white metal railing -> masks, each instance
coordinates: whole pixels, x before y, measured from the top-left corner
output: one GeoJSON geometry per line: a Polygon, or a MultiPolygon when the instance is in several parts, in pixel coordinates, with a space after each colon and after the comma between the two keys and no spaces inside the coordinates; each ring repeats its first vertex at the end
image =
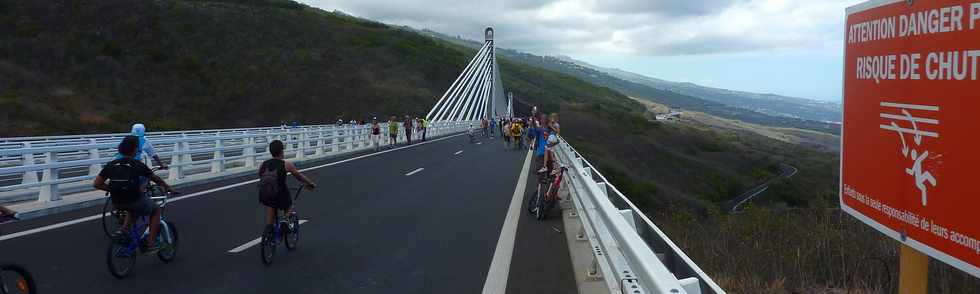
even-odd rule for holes
{"type": "Polygon", "coordinates": [[[594,268],[590,269],[590,274],[600,275],[612,293],[658,293],[671,294],[680,293],[697,294],[704,293],[719,294],[725,292],[709,277],[646,216],[620,192],[592,165],[568,143],[563,138],[556,150],[556,158],[567,167],[566,182],[577,215],[581,218],[582,228],[577,237],[589,240],[595,259],[594,268]]]}
{"type": "MultiPolygon", "coordinates": [[[[238,168],[238,172],[257,168],[256,163],[271,156],[266,152],[268,143],[277,138],[285,143],[287,155],[297,160],[306,160],[338,155],[372,148],[370,125],[316,125],[310,126],[215,130],[199,130],[183,132],[164,132],[148,133],[147,138],[154,146],[159,157],[169,165],[171,169],[157,172],[169,181],[178,182],[192,181],[224,173],[231,168],[238,168]]],[[[20,197],[44,202],[61,200],[63,191],[75,192],[91,190],[87,182],[95,177],[103,164],[113,159],[120,139],[127,134],[102,134],[98,135],[0,138],[0,202],[10,198],[20,197]]],[[[437,137],[463,131],[474,122],[455,122],[431,122],[426,137],[437,137]]],[[[388,145],[388,128],[386,122],[381,129],[380,147],[388,145]]],[[[399,126],[399,140],[404,143],[405,129],[399,126]]],[[[413,133],[413,140],[420,138],[421,134],[413,133]]],[[[149,164],[150,158],[143,157],[149,164]]]]}

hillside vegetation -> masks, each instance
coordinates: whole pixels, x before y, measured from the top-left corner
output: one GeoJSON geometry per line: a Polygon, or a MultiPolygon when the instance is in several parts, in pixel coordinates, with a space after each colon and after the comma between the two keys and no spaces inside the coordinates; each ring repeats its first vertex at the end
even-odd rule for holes
{"type": "Polygon", "coordinates": [[[284,121],[315,122],[331,121],[340,115],[362,119],[375,115],[402,114],[423,115],[456,76],[473,54],[407,31],[389,29],[386,25],[336,15],[288,1],[143,1],[121,0],[80,1],[24,1],[4,0],[0,2],[0,136],[117,131],[136,120],[145,121],[151,129],[204,128],[274,125],[284,121]]]}

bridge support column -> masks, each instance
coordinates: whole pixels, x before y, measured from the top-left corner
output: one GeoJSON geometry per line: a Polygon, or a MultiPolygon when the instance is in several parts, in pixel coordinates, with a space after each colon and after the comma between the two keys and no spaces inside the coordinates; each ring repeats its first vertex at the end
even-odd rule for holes
{"type": "Polygon", "coordinates": [[[318,126],[317,128],[316,126],[316,147],[315,151],[314,156],[319,157],[323,155],[325,151],[325,147],[324,146],[325,144],[323,127],[322,126],[318,126]]]}
{"type": "Polygon", "coordinates": [[[356,126],[352,125],[349,125],[348,128],[350,128],[347,140],[349,145],[348,150],[349,152],[353,152],[355,147],[355,143],[357,139],[357,131],[356,126]]]}
{"type": "Polygon", "coordinates": [[[218,139],[219,140],[215,140],[214,146],[215,150],[213,154],[213,159],[211,167],[211,173],[217,173],[225,171],[225,162],[224,157],[223,144],[222,140],[218,139]]]}
{"type": "MultiPolygon", "coordinates": [[[[30,184],[37,183],[38,181],[37,173],[33,170],[29,170],[23,173],[22,180],[22,184],[30,184]]],[[[29,167],[35,165],[33,153],[26,153],[22,155],[22,166],[29,167]]],[[[23,148],[29,150],[31,147],[31,143],[23,143],[23,148]]]]}
{"type": "Polygon", "coordinates": [[[256,165],[255,139],[254,137],[246,137],[243,142],[244,146],[243,154],[245,157],[245,162],[244,164],[246,168],[254,168],[256,165]]]}
{"type": "Polygon", "coordinates": [[[184,133],[182,136],[181,151],[182,149],[184,151],[183,158],[180,162],[184,164],[186,166],[182,168],[190,167],[190,166],[193,161],[193,154],[190,153],[191,149],[190,146],[190,142],[186,140],[188,140],[188,136],[184,133]]]}
{"type": "Polygon", "coordinates": [[[173,145],[170,165],[170,169],[168,173],[168,180],[173,181],[180,179],[183,175],[183,165],[181,161],[182,154],[181,156],[182,147],[181,149],[183,143],[179,142],[175,142],[173,145]]]}
{"type": "Polygon", "coordinates": [[[296,159],[300,160],[305,159],[306,155],[307,137],[307,132],[303,131],[297,135],[296,154],[296,159]]]}
{"type": "MultiPolygon", "coordinates": [[[[56,201],[61,199],[59,188],[57,183],[49,183],[41,186],[38,202],[45,202],[56,201]]],[[[42,181],[47,182],[56,181],[58,178],[57,168],[49,167],[43,170],[42,175],[42,181]]],[[[47,152],[45,155],[45,164],[51,165],[57,162],[56,154],[52,152],[47,152]]]]}
{"type": "MultiPolygon", "coordinates": [[[[89,168],[89,175],[97,175],[101,170],[101,165],[98,163],[92,163],[89,168]]],[[[89,156],[90,160],[98,160],[100,157],[99,150],[97,147],[93,147],[93,148],[89,150],[89,156]]],[[[95,144],[98,142],[94,139],[90,139],[90,144],[95,144]]]]}

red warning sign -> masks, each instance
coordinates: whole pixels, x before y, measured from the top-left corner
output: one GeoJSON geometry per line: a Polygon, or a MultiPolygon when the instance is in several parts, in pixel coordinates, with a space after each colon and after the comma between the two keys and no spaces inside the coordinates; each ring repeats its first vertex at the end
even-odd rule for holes
{"type": "Polygon", "coordinates": [[[900,1],[889,0],[867,2],[847,9],[844,66],[844,108],[842,140],[840,201],[842,209],[885,234],[937,259],[980,278],[980,164],[980,30],[980,1],[900,1]]]}

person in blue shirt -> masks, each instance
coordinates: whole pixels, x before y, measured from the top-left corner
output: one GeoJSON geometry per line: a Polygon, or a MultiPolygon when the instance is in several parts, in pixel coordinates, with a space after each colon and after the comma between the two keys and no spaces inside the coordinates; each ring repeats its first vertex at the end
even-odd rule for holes
{"type": "MultiPolygon", "coordinates": [[[[145,153],[152,158],[153,161],[163,170],[168,169],[168,165],[160,159],[160,158],[155,152],[153,145],[145,137],[145,133],[146,129],[144,125],[140,123],[137,123],[132,126],[130,135],[138,138],[138,145],[136,151],[136,153],[133,158],[137,161],[142,161],[142,154],[145,153]]],[[[120,159],[125,156],[118,152],[114,159],[120,159]]]]}

